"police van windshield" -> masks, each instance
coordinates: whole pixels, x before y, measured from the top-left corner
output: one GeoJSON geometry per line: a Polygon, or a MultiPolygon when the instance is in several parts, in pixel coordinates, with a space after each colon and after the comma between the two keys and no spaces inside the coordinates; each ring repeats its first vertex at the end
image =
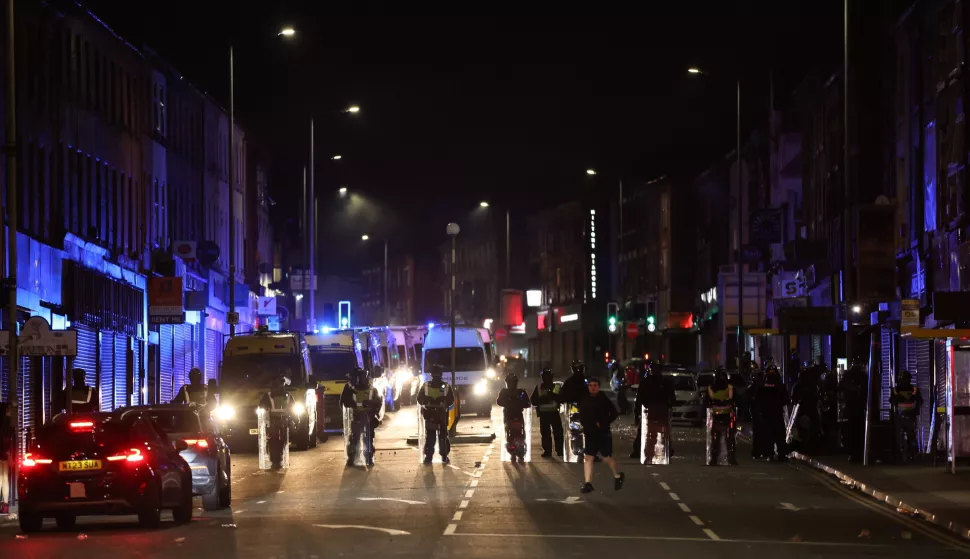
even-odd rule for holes
{"type": "Polygon", "coordinates": [[[302,386],[302,360],[299,354],[291,353],[262,353],[255,354],[227,355],[224,360],[221,381],[221,386],[227,388],[270,388],[274,380],[282,374],[291,380],[290,386],[302,386]]]}
{"type": "MultiPolygon", "coordinates": [[[[485,369],[485,358],[482,348],[476,347],[459,347],[455,349],[455,362],[457,371],[479,371],[485,369]]],[[[439,349],[430,349],[425,352],[424,370],[429,372],[431,366],[436,364],[441,366],[443,371],[451,371],[451,348],[441,348],[439,349]]]]}
{"type": "Polygon", "coordinates": [[[408,359],[408,354],[406,349],[404,345],[399,345],[398,347],[397,345],[398,351],[398,353],[400,357],[402,362],[408,359]]]}
{"type": "Polygon", "coordinates": [[[358,362],[355,353],[351,351],[329,351],[325,352],[311,352],[310,357],[313,375],[315,380],[347,380],[351,372],[355,370],[358,366],[358,362]]]}

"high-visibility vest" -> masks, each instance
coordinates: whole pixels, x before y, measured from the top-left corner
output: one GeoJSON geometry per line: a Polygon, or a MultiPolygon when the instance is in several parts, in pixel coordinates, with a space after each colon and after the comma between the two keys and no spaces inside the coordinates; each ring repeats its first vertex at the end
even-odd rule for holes
{"type": "Polygon", "coordinates": [[[370,400],[373,393],[373,388],[368,388],[366,389],[358,389],[354,391],[356,399],[357,407],[359,409],[364,408],[370,400]]]}
{"type": "Polygon", "coordinates": [[[731,412],[733,408],[729,389],[715,390],[712,389],[712,402],[711,409],[714,414],[726,414],[731,412]]]}
{"type": "Polygon", "coordinates": [[[443,398],[448,392],[447,385],[445,388],[433,387],[428,383],[424,384],[424,395],[431,399],[436,400],[432,403],[425,404],[425,408],[443,409],[446,403],[442,400],[438,402],[438,399],[443,398]]]}
{"type": "Polygon", "coordinates": [[[72,411],[75,413],[88,413],[97,411],[97,402],[93,401],[94,389],[91,387],[72,387],[72,411]]]}
{"type": "MultiPolygon", "coordinates": [[[[540,404],[536,407],[539,412],[554,412],[558,410],[559,406],[558,402],[554,398],[552,401],[540,404]]],[[[551,391],[547,389],[541,391],[543,395],[545,395],[550,393],[554,395],[558,395],[560,391],[560,385],[556,384],[555,383],[551,391]]]]}
{"type": "Polygon", "coordinates": [[[914,385],[906,389],[893,389],[897,397],[897,408],[900,413],[907,414],[915,412],[916,402],[916,397],[918,390],[914,385]]]}

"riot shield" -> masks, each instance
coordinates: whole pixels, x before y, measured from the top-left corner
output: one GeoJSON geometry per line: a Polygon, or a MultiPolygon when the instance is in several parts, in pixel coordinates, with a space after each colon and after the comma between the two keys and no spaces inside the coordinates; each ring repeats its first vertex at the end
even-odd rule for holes
{"type": "Polygon", "coordinates": [[[670,419],[668,411],[665,417],[651,417],[648,408],[644,406],[641,410],[641,439],[640,458],[641,464],[662,465],[668,465],[670,460],[670,419]]]}
{"type": "Polygon", "coordinates": [[[735,436],[734,429],[734,421],[716,421],[712,410],[708,408],[707,413],[706,428],[707,440],[706,449],[707,447],[706,457],[708,465],[731,465],[732,445],[735,436]]]}
{"type": "Polygon", "coordinates": [[[271,464],[269,456],[268,443],[269,419],[269,412],[262,407],[256,408],[258,433],[258,467],[262,470],[267,470],[271,468],[271,464]]]}
{"type": "Polygon", "coordinates": [[[791,444],[793,437],[793,433],[796,419],[798,415],[800,404],[795,404],[792,409],[790,414],[786,418],[786,431],[785,440],[786,444],[791,444]]]}
{"type": "Polygon", "coordinates": [[[563,424],[564,438],[564,449],[563,458],[565,462],[574,463],[582,461],[584,446],[584,440],[583,431],[579,416],[578,406],[573,403],[567,403],[561,407],[560,412],[563,424]]]}
{"type": "Polygon", "coordinates": [[[346,465],[361,466],[367,465],[369,459],[373,459],[373,429],[370,412],[343,407],[343,425],[346,465]]]}
{"type": "Polygon", "coordinates": [[[264,470],[276,468],[281,470],[289,467],[289,419],[287,410],[266,410],[262,408],[257,408],[258,446],[258,456],[259,468],[264,470]]]}
{"type": "Polygon", "coordinates": [[[500,459],[503,463],[514,461],[512,457],[521,462],[531,462],[531,410],[525,409],[521,421],[518,417],[509,421],[503,421],[503,427],[501,430],[500,459]]]}

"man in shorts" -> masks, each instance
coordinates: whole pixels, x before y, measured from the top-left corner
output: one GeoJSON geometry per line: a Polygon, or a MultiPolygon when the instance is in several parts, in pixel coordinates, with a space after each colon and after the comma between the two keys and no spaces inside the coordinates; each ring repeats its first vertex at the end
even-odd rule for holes
{"type": "Polygon", "coordinates": [[[584,463],[584,483],[581,488],[581,493],[591,493],[594,489],[592,483],[595,456],[600,455],[605,463],[610,467],[614,475],[614,490],[620,490],[626,477],[619,471],[613,455],[613,443],[610,428],[611,423],[617,419],[618,415],[617,409],[609,398],[600,391],[600,380],[595,377],[590,377],[587,381],[589,392],[589,396],[580,401],[579,410],[585,436],[584,463]]]}

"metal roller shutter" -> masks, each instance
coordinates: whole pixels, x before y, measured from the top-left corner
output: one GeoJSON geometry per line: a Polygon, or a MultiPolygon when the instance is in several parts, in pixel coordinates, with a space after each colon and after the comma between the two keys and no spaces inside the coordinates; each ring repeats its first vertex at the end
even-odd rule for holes
{"type": "Polygon", "coordinates": [[[218,380],[219,367],[222,357],[222,333],[209,329],[205,329],[205,372],[206,382],[210,379],[214,379],[218,380]]]}
{"type": "Polygon", "coordinates": [[[947,346],[946,340],[938,340],[933,342],[935,354],[935,374],[936,384],[935,388],[936,400],[937,407],[945,407],[947,400],[946,396],[949,365],[947,346]]]}
{"type": "MultiPolygon", "coordinates": [[[[97,374],[97,334],[95,330],[86,326],[80,325],[75,327],[78,333],[78,352],[73,363],[73,367],[85,370],[85,381],[88,386],[96,386],[97,374]]],[[[69,370],[68,375],[72,374],[69,370]]]]}
{"type": "Polygon", "coordinates": [[[52,375],[52,366],[53,358],[42,358],[37,360],[41,368],[41,379],[44,397],[43,402],[43,415],[42,422],[45,422],[52,418],[52,384],[53,380],[52,375]]]}
{"type": "Polygon", "coordinates": [[[109,411],[114,409],[114,333],[109,331],[101,331],[99,336],[100,340],[99,353],[99,368],[100,376],[98,388],[100,393],[101,411],[109,411]]]}
{"type": "Polygon", "coordinates": [[[143,341],[134,338],[133,343],[132,361],[134,386],[132,392],[132,403],[135,405],[144,405],[146,402],[146,390],[143,376],[142,357],[142,349],[143,341]]]}
{"type": "Polygon", "coordinates": [[[191,364],[191,356],[188,354],[191,347],[191,334],[190,325],[183,325],[174,326],[174,358],[173,373],[174,391],[177,392],[187,381],[187,374],[191,364]]]}
{"type": "Polygon", "coordinates": [[[932,342],[923,340],[906,340],[906,367],[912,377],[912,381],[919,391],[923,394],[924,402],[921,412],[919,428],[920,432],[918,433],[921,451],[925,452],[930,434],[930,427],[932,423],[933,399],[933,380],[931,356],[931,348],[932,342]]]}
{"type": "Polygon", "coordinates": [[[129,405],[128,372],[129,367],[128,356],[128,350],[130,346],[130,340],[125,334],[115,334],[114,345],[114,408],[123,407],[129,405]]]}
{"type": "Polygon", "coordinates": [[[173,364],[172,360],[173,352],[173,327],[170,325],[162,325],[159,330],[159,387],[160,403],[168,403],[174,398],[173,389],[173,364]]]}
{"type": "Polygon", "coordinates": [[[895,368],[893,347],[894,337],[893,331],[885,326],[881,328],[881,345],[880,382],[881,386],[880,403],[880,420],[887,421],[890,419],[890,397],[895,381],[893,372],[895,368]]]}

